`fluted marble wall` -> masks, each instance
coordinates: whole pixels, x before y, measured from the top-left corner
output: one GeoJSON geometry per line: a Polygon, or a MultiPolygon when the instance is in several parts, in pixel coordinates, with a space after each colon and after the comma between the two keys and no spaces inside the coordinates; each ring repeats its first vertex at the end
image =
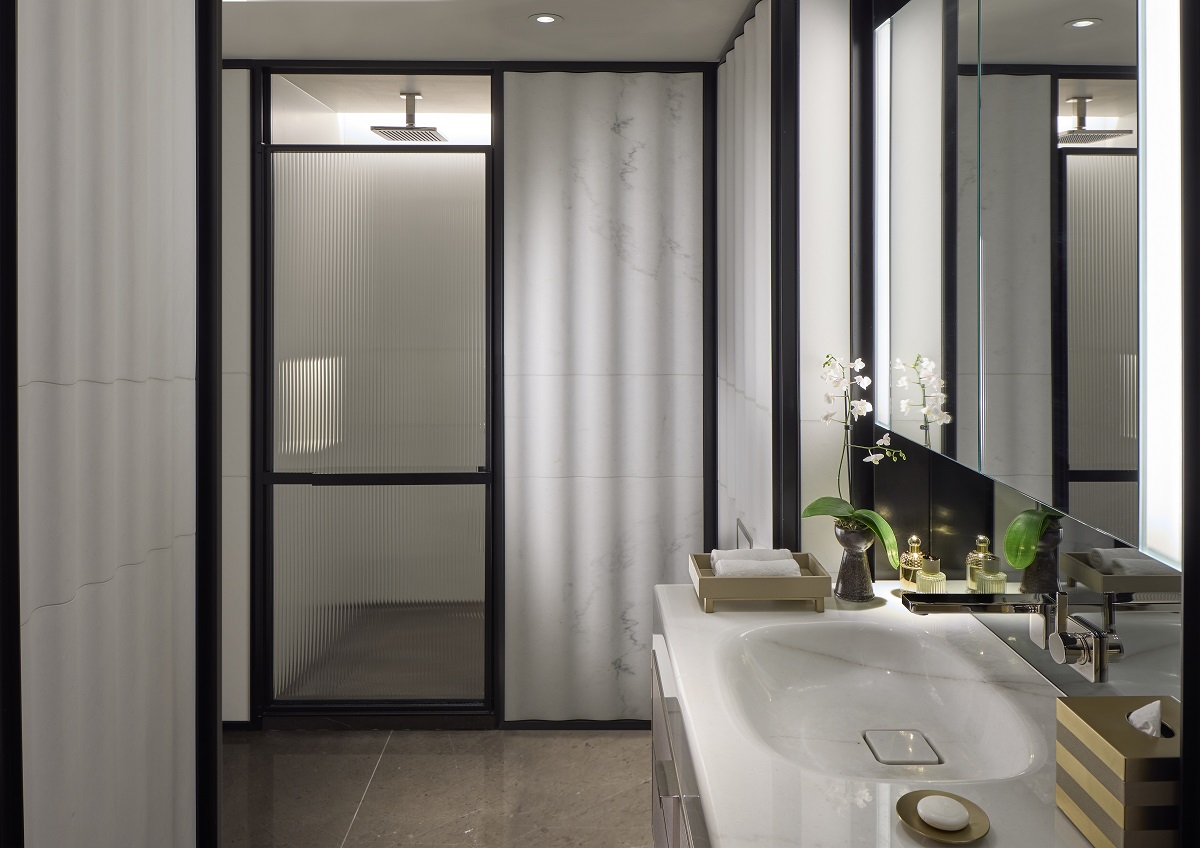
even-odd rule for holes
{"type": "Polygon", "coordinates": [[[652,585],[687,580],[686,555],[702,545],[702,80],[700,74],[510,73],[505,75],[505,355],[505,719],[648,719],[652,585]]]}
{"type": "Polygon", "coordinates": [[[25,843],[30,846],[187,846],[195,844],[195,155],[194,4],[183,0],[18,0],[18,399],[20,422],[20,544],[25,843]]]}
{"type": "Polygon", "coordinates": [[[741,520],[755,546],[773,546],[772,464],[771,183],[771,0],[762,0],[718,70],[718,234],[720,271],[718,275],[717,336],[718,493],[717,542],[720,547],[738,547],[737,520],[741,520]]]}

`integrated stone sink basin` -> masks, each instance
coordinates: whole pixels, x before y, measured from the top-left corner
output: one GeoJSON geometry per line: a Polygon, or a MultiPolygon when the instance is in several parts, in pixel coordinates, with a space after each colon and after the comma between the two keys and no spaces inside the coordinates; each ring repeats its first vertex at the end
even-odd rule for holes
{"type": "MultiPolygon", "coordinates": [[[[765,625],[740,633],[722,643],[725,697],[752,736],[783,757],[801,767],[843,777],[914,784],[1012,779],[1043,764],[1049,755],[1042,730],[1021,710],[1015,690],[1001,681],[987,679],[974,644],[975,657],[941,633],[926,633],[912,627],[869,621],[828,620],[765,625]],[[876,760],[863,737],[864,730],[914,730],[922,732],[943,762],[936,765],[885,765],[876,760]]],[[[1009,650],[997,641],[996,651],[1009,650]]]]}

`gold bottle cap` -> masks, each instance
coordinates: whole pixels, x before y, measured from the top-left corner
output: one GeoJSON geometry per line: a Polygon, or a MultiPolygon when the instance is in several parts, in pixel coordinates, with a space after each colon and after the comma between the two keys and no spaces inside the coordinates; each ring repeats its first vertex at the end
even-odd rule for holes
{"type": "Polygon", "coordinates": [[[989,553],[990,540],[987,536],[981,535],[976,536],[976,550],[980,553],[989,553]]]}
{"type": "Polygon", "coordinates": [[[908,537],[909,552],[913,553],[917,553],[920,551],[921,539],[915,534],[908,537]]]}

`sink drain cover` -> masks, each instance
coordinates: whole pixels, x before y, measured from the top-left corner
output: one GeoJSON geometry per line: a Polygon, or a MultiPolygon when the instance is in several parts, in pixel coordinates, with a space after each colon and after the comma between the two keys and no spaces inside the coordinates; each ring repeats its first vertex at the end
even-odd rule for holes
{"type": "Polygon", "coordinates": [[[935,765],[943,762],[921,731],[913,730],[868,730],[863,733],[863,737],[875,757],[880,763],[894,765],[935,765]]]}

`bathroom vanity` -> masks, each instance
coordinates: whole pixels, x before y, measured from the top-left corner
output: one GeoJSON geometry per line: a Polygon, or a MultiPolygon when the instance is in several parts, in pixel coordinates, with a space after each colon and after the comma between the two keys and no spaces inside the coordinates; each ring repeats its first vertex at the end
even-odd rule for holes
{"type": "Polygon", "coordinates": [[[943,789],[976,802],[989,816],[992,830],[974,845],[990,846],[1086,848],[1088,842],[1055,807],[1055,688],[972,615],[917,616],[905,611],[892,591],[899,583],[879,582],[875,606],[829,604],[822,615],[795,604],[746,603],[705,615],[690,585],[656,586],[653,809],[656,846],[731,848],[754,846],[928,846],[932,843],[908,830],[895,814],[896,800],[913,789],[943,789]],[[886,764],[877,759],[862,735],[869,730],[910,730],[924,736],[940,763],[921,765],[886,764]]]}

